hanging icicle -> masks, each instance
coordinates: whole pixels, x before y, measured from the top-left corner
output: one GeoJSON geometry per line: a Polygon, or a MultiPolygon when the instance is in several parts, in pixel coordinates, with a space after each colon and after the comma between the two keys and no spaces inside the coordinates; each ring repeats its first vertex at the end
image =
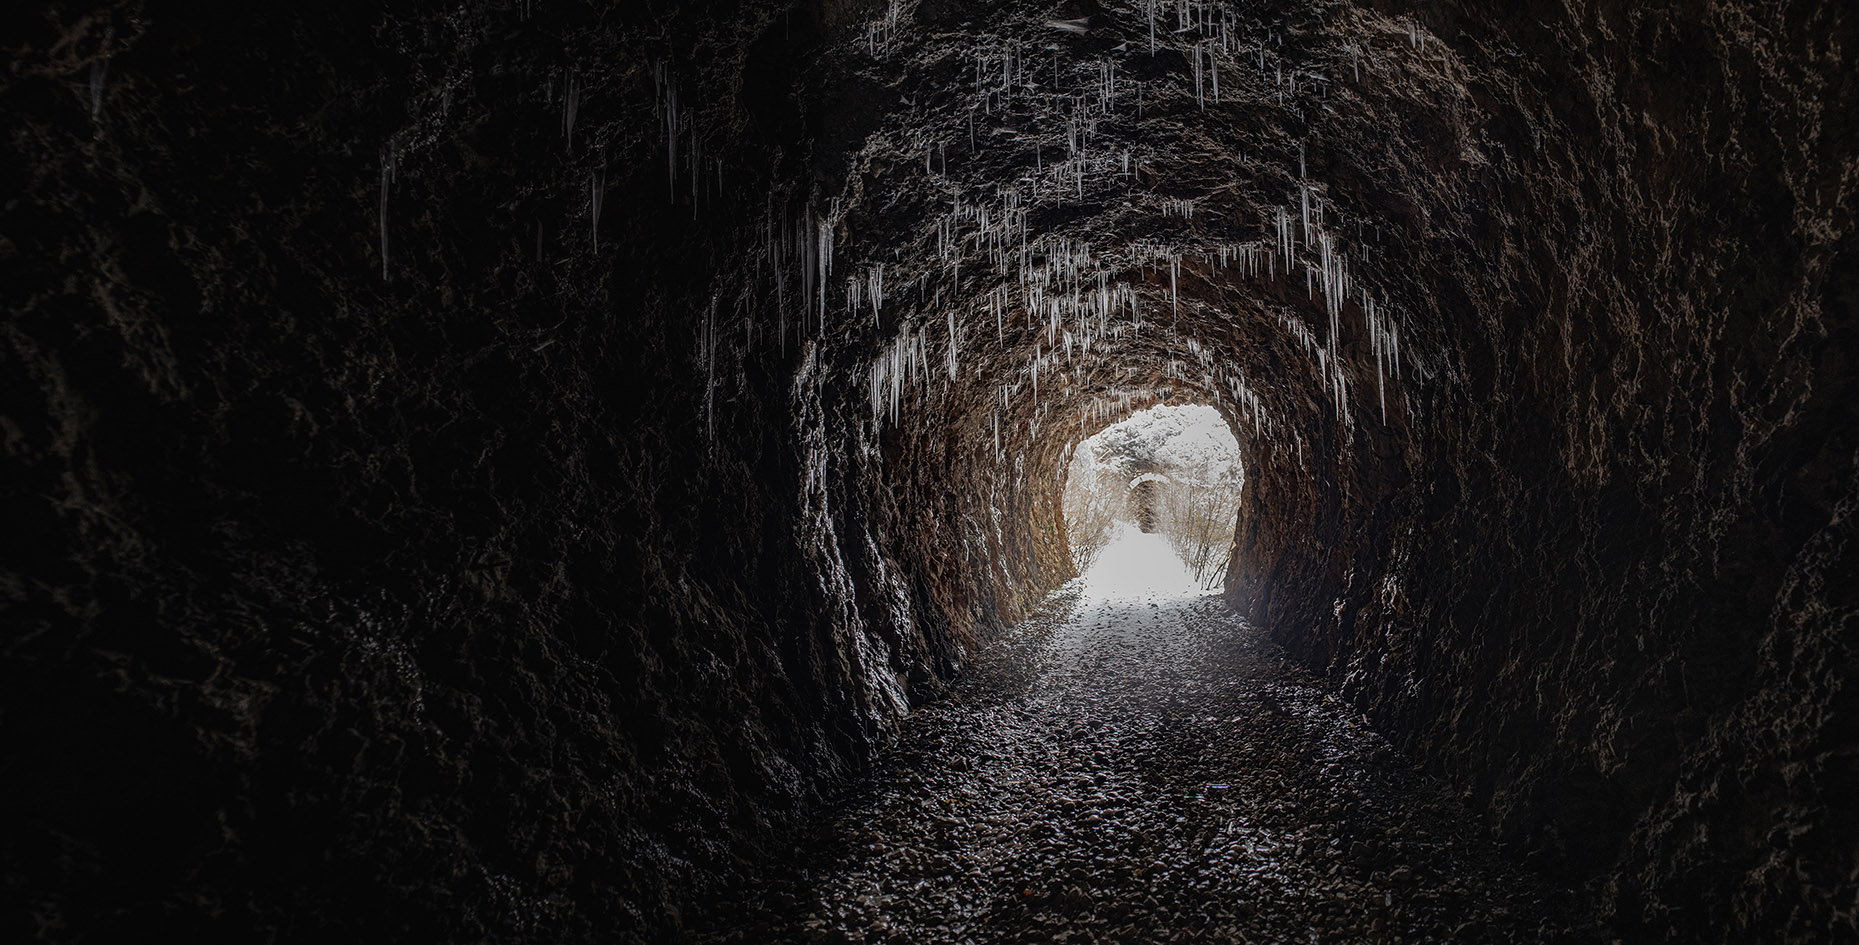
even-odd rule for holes
{"type": "Polygon", "coordinates": [[[379,199],[379,221],[381,270],[384,281],[389,278],[389,250],[388,209],[389,193],[395,177],[397,156],[393,142],[389,141],[381,147],[381,177],[379,199]]]}

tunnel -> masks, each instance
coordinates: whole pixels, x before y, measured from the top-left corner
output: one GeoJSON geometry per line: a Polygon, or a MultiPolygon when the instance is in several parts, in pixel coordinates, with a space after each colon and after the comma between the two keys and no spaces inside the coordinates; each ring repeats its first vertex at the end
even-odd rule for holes
{"type": "Polygon", "coordinates": [[[1129,490],[1128,499],[1130,510],[1140,530],[1144,532],[1155,532],[1159,526],[1159,490],[1166,479],[1158,474],[1152,474],[1139,477],[1133,482],[1129,490]]]}
{"type": "MultiPolygon", "coordinates": [[[[776,901],[757,877],[817,878],[849,804],[899,788],[941,718],[1006,706],[998,655],[1085,618],[1061,499],[1073,450],[1094,433],[1162,403],[1215,407],[1246,466],[1217,595],[1128,613],[1194,621],[1167,664],[1273,674],[1246,710],[1141,702],[1159,746],[1190,731],[1248,759],[1247,732],[1309,729],[1417,786],[1441,819],[1413,849],[1455,843],[1572,917],[1568,942],[1813,942],[1859,938],[1859,721],[1853,512],[1859,503],[1857,11],[1837,0],[1525,0],[735,0],[720,3],[481,0],[320,7],[81,0],[7,12],[0,373],[4,937],[12,941],[1064,941],[1041,916],[1064,915],[1080,941],[1499,941],[1540,921],[1520,907],[1441,906],[1424,927],[1397,902],[1460,882],[1383,856],[1384,833],[1334,834],[1282,798],[1378,798],[1350,754],[1286,753],[1302,773],[1270,791],[1209,766],[1177,800],[1196,868],[1230,885],[1271,848],[1369,892],[1192,915],[1146,873],[1144,906],[1084,879],[988,879],[983,845],[949,839],[950,865],[909,880],[998,886],[993,923],[906,930],[803,909],[759,939],[726,926],[724,908],[776,901]]],[[[1070,809],[1029,829],[1059,853],[1096,815],[1070,809]]],[[[1156,794],[1136,769],[1081,783],[1082,797],[1156,794]]],[[[926,799],[920,828],[963,837],[948,796],[926,799]]],[[[1087,755],[1111,744],[1086,716],[1064,715],[1087,755]]],[[[965,742],[936,763],[964,770],[1000,747],[965,742]]],[[[1077,782],[1063,758],[1026,770],[1077,782]]],[[[1079,661],[1081,686],[1118,668],[1079,661]]]]}

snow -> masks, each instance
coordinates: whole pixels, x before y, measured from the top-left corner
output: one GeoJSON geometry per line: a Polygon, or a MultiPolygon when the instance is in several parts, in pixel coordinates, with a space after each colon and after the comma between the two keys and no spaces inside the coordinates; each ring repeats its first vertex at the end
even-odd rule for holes
{"type": "Polygon", "coordinates": [[[1206,595],[1162,533],[1144,533],[1129,523],[1120,523],[1116,534],[1081,580],[1084,586],[1083,604],[1087,609],[1108,604],[1157,603],[1200,597],[1206,595]]]}
{"type": "Polygon", "coordinates": [[[1136,463],[1126,465],[1126,475],[1135,475],[1142,466],[1156,465],[1178,468],[1219,468],[1239,463],[1238,447],[1224,418],[1214,408],[1203,405],[1151,407],[1106,428],[1084,443],[1099,462],[1109,461],[1112,457],[1127,457],[1136,463]]]}

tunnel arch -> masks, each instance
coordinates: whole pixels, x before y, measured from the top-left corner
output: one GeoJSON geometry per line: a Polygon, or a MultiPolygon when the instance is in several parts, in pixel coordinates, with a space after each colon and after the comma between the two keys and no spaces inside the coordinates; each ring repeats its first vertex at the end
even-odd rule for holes
{"type": "MultiPolygon", "coordinates": [[[[1405,380],[1428,369],[1409,338],[1401,351],[1408,284],[1378,271],[1400,266],[1396,227],[1364,196],[1365,174],[1356,168],[1311,174],[1309,164],[1331,161],[1307,126],[1256,103],[1283,96],[1285,49],[1261,47],[1274,72],[1229,74],[1226,96],[1241,114],[1269,112],[1247,135],[1211,116],[1189,86],[1168,69],[1119,87],[1114,66],[1086,58],[1133,25],[1109,16],[1087,41],[1038,56],[1060,79],[1099,82],[1096,106],[1081,106],[1073,89],[1020,80],[1014,47],[1043,48],[1041,22],[994,22],[996,42],[972,54],[977,76],[998,64],[1003,88],[974,95],[967,75],[943,65],[971,34],[953,30],[872,57],[881,64],[903,63],[893,86],[912,89],[911,101],[861,143],[864,177],[851,176],[828,222],[837,257],[859,260],[862,245],[891,249],[893,258],[837,263],[855,270],[831,295],[881,339],[869,370],[875,424],[934,422],[955,398],[954,373],[968,356],[973,374],[996,378],[1000,403],[966,410],[991,441],[1004,419],[1009,442],[1037,442],[1073,400],[1094,395],[1128,396],[1118,383],[1134,373],[1192,388],[1234,415],[1248,452],[1279,457],[1254,489],[1280,480],[1297,523],[1254,538],[1285,548],[1292,533],[1320,531],[1314,497],[1294,484],[1349,450],[1397,458],[1405,380]],[[922,422],[897,405],[938,348],[951,363],[951,384],[925,396],[922,422]],[[1170,184],[1161,178],[1210,166],[1232,171],[1170,184]],[[1033,129],[1021,116],[1065,114],[1068,123],[1033,129]],[[867,192],[890,200],[881,218],[862,209],[867,192]],[[1379,429],[1355,423],[1374,409],[1379,429]],[[907,209],[895,205],[896,194],[914,195],[907,209]],[[1358,396],[1373,382],[1373,408],[1358,396]]],[[[1303,37],[1314,62],[1341,55],[1347,28],[1399,39],[1414,54],[1421,44],[1405,25],[1365,15],[1330,34],[1303,37]]],[[[1038,564],[1006,569],[1025,578],[1064,571],[1040,536],[1053,533],[1049,511],[1027,521],[1031,540],[993,539],[993,552],[1029,554],[1038,564]]],[[[1425,74],[1410,86],[1394,83],[1393,98],[1424,102],[1443,77],[1425,74]]],[[[1223,24],[1193,33],[1196,49],[1229,36],[1223,24]]],[[[1236,596],[1269,582],[1235,571],[1236,596]]],[[[1025,487],[1027,457],[1014,455],[1011,486],[1025,487]]],[[[1036,446],[1033,466],[1056,466],[1054,447],[1036,446]]],[[[1331,100],[1328,86],[1305,86],[1312,107],[1331,100]]],[[[1310,566],[1282,561],[1276,583],[1300,583],[1281,568],[1310,566]]],[[[847,373],[858,373],[859,348],[851,348],[847,373]]],[[[945,457],[922,457],[927,469],[943,468],[945,457]]],[[[1258,616],[1266,618],[1268,595],[1256,594],[1258,616]]],[[[1161,51],[1178,55],[1180,43],[1166,38],[1161,51]]]]}
{"type": "Polygon", "coordinates": [[[1139,529],[1144,532],[1158,531],[1160,514],[1156,507],[1159,500],[1158,494],[1161,484],[1167,481],[1166,477],[1152,473],[1146,473],[1131,481],[1129,501],[1136,518],[1139,529]]]}
{"type": "MultiPolygon", "coordinates": [[[[916,286],[872,308],[878,336],[899,319],[919,333],[926,363],[941,340],[970,384],[896,413],[900,460],[930,533],[1013,509],[967,536],[960,568],[941,572],[929,593],[957,599],[979,586],[993,606],[949,607],[964,642],[1014,620],[1066,571],[1054,495],[1027,471],[1060,467],[1064,417],[1092,398],[1167,383],[1192,388],[1227,411],[1251,468],[1226,597],[1444,769],[1482,772],[1468,786],[1505,838],[1579,875],[1587,863],[1631,861],[1622,837],[1672,837],[1674,810],[1623,768],[1661,769],[1709,754],[1704,722],[1628,763],[1599,733],[1635,714],[1603,690],[1647,692],[1643,684],[1602,673],[1561,642],[1570,630],[1549,611],[1501,634],[1490,628],[1521,601],[1560,600],[1582,635],[1607,634],[1582,598],[1596,593],[1662,628],[1666,647],[1716,677],[1753,644],[1703,649],[1673,621],[1602,587],[1607,568],[1542,562],[1497,536],[1524,527],[1600,560],[1621,561],[1607,521],[1622,509],[1645,525],[1657,516],[1635,496],[1663,464],[1621,461],[1619,449],[1683,448],[1648,425],[1655,409],[1696,417],[1681,388],[1734,411],[1695,368],[1652,365],[1661,344],[1712,363],[1756,361],[1710,342],[1737,321],[1685,286],[1670,257],[1639,250],[1691,239],[1674,220],[1721,232],[1647,169],[1675,157],[1671,139],[1635,129],[1629,110],[1658,100],[1658,81],[1605,39],[1612,27],[1556,26],[1558,40],[1589,51],[1567,60],[1545,50],[1542,32],[1502,11],[1395,12],[1344,5],[1270,5],[1230,21],[1273,69],[1224,73],[1219,108],[1191,84],[1197,66],[1240,61],[1199,26],[1148,46],[1142,5],[1102,5],[1086,34],[1054,35],[1041,18],[960,8],[916,31],[884,20],[847,23],[847,42],[867,45],[852,72],[889,90],[896,109],[845,156],[847,174],[828,224],[850,275],[844,294],[870,305],[878,265],[887,286],[916,286]],[[968,492],[936,492],[961,461],[951,441],[988,443],[1003,424],[1012,443],[999,478],[973,472],[968,492]],[[1073,311],[1038,319],[1053,286],[1108,294],[1087,354],[1073,311]],[[1141,106],[1091,113],[1075,90],[1124,67],[1141,106]],[[1504,717],[1478,711],[1518,689],[1558,694],[1504,717]],[[990,273],[988,255],[1011,256],[1011,225],[1022,226],[1019,274],[990,273]],[[1661,322],[1644,291],[1680,299],[1687,323],[1661,322]],[[1615,174],[1583,152],[1597,142],[1620,161],[1615,174]],[[1663,222],[1628,209],[1652,201],[1676,213],[1663,222]],[[1604,809],[1615,819],[1581,825],[1571,812],[1604,809]],[[1576,63],[1590,53],[1613,64],[1608,75],[1576,63]],[[1543,588],[1515,579],[1524,572],[1555,575],[1543,588]],[[1046,92],[1023,79],[1056,68],[1046,92]],[[1537,748],[1501,758],[1496,747],[1522,742],[1537,748]]],[[[858,378],[885,356],[884,343],[846,348],[839,370],[858,378]]],[[[1812,296],[1811,281],[1771,283],[1770,303],[1787,309],[1812,296]]],[[[1634,912],[1639,894],[1596,880],[1606,907],[1634,912]]],[[[1672,560],[1705,561],[1680,532],[1664,532],[1672,560]]],[[[1768,433],[1731,422],[1719,432],[1771,444],[1768,433]]],[[[1712,501],[1735,507],[1750,495],[1733,486],[1712,501]]]]}
{"type": "Polygon", "coordinates": [[[1231,416],[1193,397],[1157,398],[1154,403],[1109,415],[1109,421],[1069,447],[1063,472],[1064,512],[1072,560],[1081,571],[1119,537],[1121,524],[1132,523],[1142,532],[1163,532],[1174,552],[1199,581],[1231,571],[1239,488],[1243,485],[1245,464],[1232,433],[1231,416]]]}

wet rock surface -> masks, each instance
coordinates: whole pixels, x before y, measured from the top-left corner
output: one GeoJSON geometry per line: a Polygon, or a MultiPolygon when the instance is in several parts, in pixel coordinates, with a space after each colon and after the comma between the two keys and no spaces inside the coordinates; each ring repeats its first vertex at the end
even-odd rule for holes
{"type": "MultiPolygon", "coordinates": [[[[1570,900],[1497,854],[1461,803],[1415,770],[1318,680],[1285,659],[1277,646],[1215,597],[1150,593],[1108,597],[1093,591],[1086,576],[1057,591],[1034,615],[985,650],[949,697],[917,713],[875,769],[803,842],[799,858],[782,860],[749,894],[709,906],[707,942],[1331,942],[1378,941],[1585,942],[1601,940],[1570,908],[1570,900]]],[[[1159,535],[1135,539],[1169,554],[1159,535]]]]}

